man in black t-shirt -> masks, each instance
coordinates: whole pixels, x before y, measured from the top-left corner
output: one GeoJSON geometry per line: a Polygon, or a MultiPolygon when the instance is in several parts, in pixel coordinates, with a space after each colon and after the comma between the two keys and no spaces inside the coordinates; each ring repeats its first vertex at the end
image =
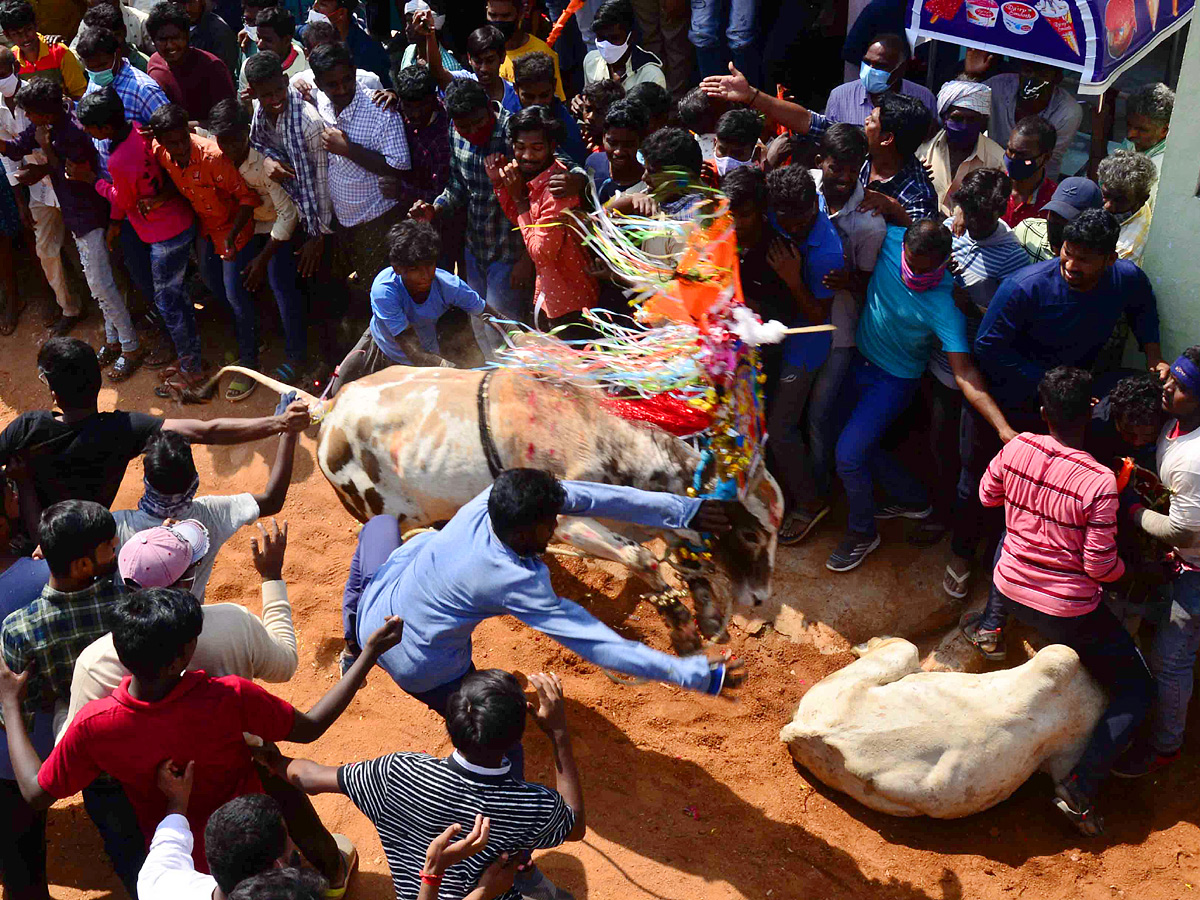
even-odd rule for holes
{"type": "Polygon", "coordinates": [[[1152,471],[1156,469],[1156,441],[1166,419],[1162,404],[1162,384],[1154,373],[1139,373],[1120,380],[1109,394],[1094,406],[1085,441],[1085,450],[1099,462],[1117,472],[1121,470],[1123,458],[1130,457],[1136,464],[1152,471]]]}
{"type": "Polygon", "coordinates": [[[18,460],[26,466],[41,509],[66,499],[89,500],[109,507],[114,500],[130,460],[141,454],[149,438],[163,428],[180,433],[194,443],[235,444],[260,439],[286,431],[299,432],[310,422],[307,406],[297,400],[282,415],[243,419],[221,418],[206,421],[191,419],[164,419],[138,412],[98,412],[97,399],[101,383],[100,368],[93,348],[77,338],[60,337],[49,340],[38,353],[38,379],[47,385],[60,412],[39,409],[21,414],[0,433],[0,466],[18,460]]]}

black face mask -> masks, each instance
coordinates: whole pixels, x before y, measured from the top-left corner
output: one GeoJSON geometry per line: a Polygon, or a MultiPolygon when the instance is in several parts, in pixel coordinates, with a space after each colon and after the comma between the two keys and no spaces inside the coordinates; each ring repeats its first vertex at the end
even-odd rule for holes
{"type": "Polygon", "coordinates": [[[500,21],[488,20],[488,24],[497,28],[503,35],[506,41],[510,39],[517,30],[517,21],[500,21]]]}

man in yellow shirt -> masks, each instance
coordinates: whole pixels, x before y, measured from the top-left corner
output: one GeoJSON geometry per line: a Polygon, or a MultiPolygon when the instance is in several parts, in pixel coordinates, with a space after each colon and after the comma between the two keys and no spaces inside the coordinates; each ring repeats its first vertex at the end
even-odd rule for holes
{"type": "MultiPolygon", "coordinates": [[[[33,6],[25,0],[4,0],[0,5],[0,28],[11,43],[19,66],[18,74],[22,83],[35,76],[48,78],[59,83],[64,93],[74,100],[81,98],[89,82],[77,57],[62,43],[48,44],[39,30],[33,6]]],[[[79,25],[76,18],[72,31],[79,25]]]]}
{"type": "Polygon", "coordinates": [[[559,100],[566,101],[560,73],[558,56],[547,44],[523,29],[521,19],[521,10],[519,0],[487,0],[486,13],[488,24],[497,27],[505,37],[506,57],[500,68],[500,77],[511,83],[514,79],[513,63],[517,59],[529,53],[539,51],[546,53],[553,60],[555,75],[555,93],[559,100]]]}

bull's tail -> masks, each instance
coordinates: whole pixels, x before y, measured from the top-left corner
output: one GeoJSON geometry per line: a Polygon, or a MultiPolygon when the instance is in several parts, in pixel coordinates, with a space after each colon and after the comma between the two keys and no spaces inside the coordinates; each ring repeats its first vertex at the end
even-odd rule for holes
{"type": "Polygon", "coordinates": [[[200,403],[210,401],[218,389],[221,376],[227,373],[237,373],[249,378],[282,395],[288,392],[295,392],[298,398],[307,403],[315,422],[328,404],[310,393],[282,382],[253,369],[237,365],[229,365],[221,368],[202,387],[184,391],[180,399],[184,402],[200,403]]]}

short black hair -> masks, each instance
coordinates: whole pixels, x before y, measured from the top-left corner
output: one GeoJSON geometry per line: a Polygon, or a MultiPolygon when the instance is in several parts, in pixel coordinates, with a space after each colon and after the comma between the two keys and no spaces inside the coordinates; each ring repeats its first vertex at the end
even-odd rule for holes
{"type": "Polygon", "coordinates": [[[1072,220],[1066,224],[1063,233],[1063,244],[1069,243],[1107,255],[1115,253],[1120,233],[1120,224],[1112,214],[1103,209],[1090,209],[1082,211],[1072,220]]]}
{"type": "Polygon", "coordinates": [[[881,96],[879,118],[881,131],[886,134],[892,134],[895,146],[901,157],[912,156],[928,134],[931,120],[930,111],[920,99],[889,91],[881,96]]]}
{"type": "MultiPolygon", "coordinates": [[[[124,104],[115,90],[110,85],[85,94],[78,103],[76,109],[76,117],[82,125],[90,127],[116,126],[125,121],[125,113],[124,104]]],[[[98,363],[96,369],[98,374],[99,370],[98,363]]],[[[100,386],[97,382],[97,393],[100,386]]]]}
{"type": "Polygon", "coordinates": [[[162,26],[173,25],[179,28],[186,36],[190,34],[191,23],[188,14],[184,8],[168,0],[164,0],[154,5],[147,18],[145,25],[145,30],[150,39],[154,40],[162,26]]]}
{"type": "Polygon", "coordinates": [[[510,144],[514,142],[519,134],[532,131],[541,131],[546,138],[556,144],[561,142],[564,130],[562,122],[545,106],[535,105],[522,109],[508,118],[507,125],[507,136],[510,144]]]}
{"type": "MultiPolygon", "coordinates": [[[[115,34],[126,29],[122,14],[119,8],[109,3],[100,3],[88,9],[83,18],[83,24],[87,26],[83,34],[92,29],[107,29],[115,34]]],[[[75,53],[79,55],[83,55],[77,47],[75,53]]]]}
{"type": "Polygon", "coordinates": [[[614,103],[625,98],[626,94],[625,88],[620,82],[609,79],[601,79],[585,86],[579,93],[590,102],[593,108],[603,113],[614,103]]]}
{"type": "Polygon", "coordinates": [[[1039,115],[1029,115],[1014,123],[1013,131],[1021,135],[1034,137],[1038,144],[1039,155],[1052,152],[1057,142],[1057,131],[1054,125],[1039,115]]]}
{"type": "Polygon", "coordinates": [[[963,179],[959,187],[952,195],[953,202],[963,209],[964,213],[971,215],[992,212],[998,219],[1005,213],[1012,189],[1011,177],[998,169],[984,168],[971,171],[963,179]]]}
{"type": "Polygon", "coordinates": [[[900,56],[902,62],[906,61],[911,58],[911,52],[907,40],[899,34],[893,33],[883,33],[877,35],[871,39],[867,46],[866,50],[872,45],[878,43],[886,49],[896,51],[900,56]]]}
{"type": "Polygon", "coordinates": [[[341,64],[347,66],[353,71],[355,67],[352,54],[346,44],[339,41],[320,46],[308,56],[308,61],[315,77],[324,76],[341,64]]]}
{"type": "MultiPolygon", "coordinates": [[[[65,407],[83,409],[95,405],[101,385],[101,371],[95,351],[87,342],[71,337],[55,337],[43,344],[37,355],[37,367],[45,375],[51,389],[65,407]]],[[[123,105],[121,117],[124,121],[123,105]]]]}
{"type": "Polygon", "coordinates": [[[661,128],[647,137],[641,147],[642,156],[646,164],[657,171],[672,169],[686,170],[696,176],[700,174],[703,160],[700,146],[689,131],[668,126],[661,128]]]}
{"type": "Polygon", "coordinates": [[[952,248],[952,236],[950,231],[940,222],[933,219],[924,219],[914,223],[906,230],[903,241],[903,247],[913,253],[926,254],[937,254],[943,258],[948,258],[952,248]]]}
{"type": "Polygon", "coordinates": [[[869,154],[868,141],[862,128],[848,123],[836,123],[829,127],[821,137],[819,144],[819,152],[822,157],[831,159],[840,164],[862,164],[869,154]]]}
{"type": "Polygon", "coordinates": [[[40,114],[52,114],[63,111],[63,92],[60,84],[48,78],[38,76],[29,79],[20,86],[15,96],[17,103],[26,110],[40,114]]]}
{"type": "Polygon", "coordinates": [[[161,106],[152,113],[148,120],[147,124],[150,130],[156,137],[166,132],[180,129],[187,130],[189,125],[189,114],[184,106],[174,103],[168,103],[161,106]]]}
{"type": "Polygon", "coordinates": [[[544,82],[554,86],[556,82],[554,61],[547,53],[540,51],[534,51],[523,55],[513,61],[513,82],[514,86],[544,82]]]}
{"type": "Polygon", "coordinates": [[[504,53],[506,41],[503,33],[494,25],[484,25],[472,31],[467,37],[466,44],[468,55],[479,55],[490,50],[504,53]]]}
{"type": "Polygon", "coordinates": [[[626,99],[613,102],[605,113],[604,126],[606,130],[610,128],[622,128],[632,130],[642,136],[649,125],[649,114],[641,104],[626,99]]]}
{"type": "Polygon", "coordinates": [[[340,41],[340,35],[331,22],[319,21],[306,24],[301,37],[304,47],[310,52],[319,46],[340,41]]]}
{"type": "Polygon", "coordinates": [[[774,169],[766,178],[766,183],[769,202],[772,208],[786,210],[790,212],[800,212],[817,203],[817,190],[815,182],[808,170],[803,166],[794,164],[774,169]]]}
{"type": "Polygon", "coordinates": [[[327,887],[325,879],[315,870],[304,868],[285,868],[283,869],[272,869],[247,879],[241,883],[227,895],[228,900],[321,900],[327,887]]]}
{"type": "Polygon", "coordinates": [[[440,236],[433,224],[413,219],[407,219],[392,226],[387,235],[390,264],[398,268],[406,268],[436,263],[440,250],[440,236]]]}
{"type": "Polygon", "coordinates": [[[295,18],[291,11],[285,8],[274,5],[274,0],[271,0],[271,5],[266,5],[264,0],[263,6],[255,17],[256,28],[265,26],[269,28],[282,38],[294,38],[296,31],[296,25],[295,18]]]}
{"type": "Polygon", "coordinates": [[[728,199],[731,207],[738,207],[751,203],[760,208],[765,208],[767,204],[767,176],[757,166],[742,166],[728,172],[721,180],[721,189],[728,199]]]}
{"type": "Polygon", "coordinates": [[[273,51],[267,50],[256,53],[248,58],[243,71],[248,84],[256,84],[284,75],[280,56],[273,51]]]}
{"type": "Polygon", "coordinates": [[[753,110],[746,108],[737,108],[725,112],[718,120],[716,128],[716,136],[725,142],[741,144],[756,144],[761,137],[764,125],[762,118],[753,110]]]}
{"type": "Polygon", "coordinates": [[[620,26],[632,33],[636,21],[633,5],[629,0],[606,0],[594,13],[592,24],[593,29],[615,24],[620,26]]]}
{"type": "Polygon", "coordinates": [[[653,82],[644,82],[626,90],[626,100],[640,104],[645,108],[650,119],[661,117],[669,117],[672,104],[671,96],[663,86],[653,82]]]}
{"type": "Polygon", "coordinates": [[[447,112],[451,119],[459,118],[471,115],[480,109],[489,106],[491,101],[489,96],[483,86],[473,79],[456,78],[446,88],[444,94],[444,101],[447,112]]]}
{"type": "Polygon", "coordinates": [[[51,505],[42,512],[38,530],[38,540],[51,574],[57,577],[69,577],[70,564],[76,560],[91,557],[99,546],[113,539],[116,534],[115,518],[106,507],[96,502],[80,500],[66,500],[51,505]]]}
{"type": "Polygon", "coordinates": [[[565,489],[553,474],[545,470],[529,468],[514,468],[503,471],[495,480],[488,497],[488,512],[493,529],[503,541],[516,531],[527,528],[558,515],[566,499],[565,489]]]}
{"type": "Polygon", "coordinates": [[[251,119],[250,115],[241,104],[232,99],[226,99],[215,104],[210,111],[208,131],[216,138],[228,136],[233,137],[248,134],[251,124],[251,119]]]}
{"type": "Polygon", "coordinates": [[[283,815],[277,802],[266,794],[251,794],[232,799],[212,813],[204,829],[205,853],[210,873],[223,893],[228,895],[241,882],[270,869],[286,850],[288,833],[283,815]]]}
{"type": "Polygon", "coordinates": [[[1049,370],[1042,378],[1038,386],[1038,396],[1047,419],[1051,425],[1064,426],[1088,419],[1092,408],[1092,377],[1089,371],[1075,367],[1060,365],[1049,370]]]}
{"type": "Polygon", "coordinates": [[[175,588],[154,587],[141,589],[121,596],[113,608],[113,643],[120,661],[134,676],[151,680],[182,654],[185,646],[199,637],[203,624],[203,617],[199,600],[191,592],[175,588]]]}
{"type": "Polygon", "coordinates": [[[75,50],[76,54],[82,61],[100,55],[115,55],[122,46],[121,40],[116,32],[107,27],[86,22],[92,13],[113,12],[119,20],[121,14],[108,4],[101,4],[89,10],[84,22],[89,26],[80,35],[75,50]]]}
{"type": "Polygon", "coordinates": [[[720,112],[717,103],[699,87],[689,91],[683,98],[679,100],[677,108],[680,122],[686,128],[698,134],[704,134],[714,132],[720,112]]]}
{"type": "Polygon", "coordinates": [[[445,713],[447,730],[454,747],[468,755],[491,754],[504,751],[520,741],[524,731],[527,710],[525,697],[519,682],[511,673],[498,669],[474,671],[464,678],[458,690],[449,697],[445,713]]]}
{"type": "Polygon", "coordinates": [[[1156,374],[1146,372],[1123,378],[1114,386],[1108,397],[1110,413],[1114,423],[1118,422],[1157,427],[1161,425],[1163,418],[1162,395],[1162,385],[1156,374]]]}
{"type": "Polygon", "coordinates": [[[394,79],[397,95],[403,100],[418,101],[427,99],[437,96],[437,82],[427,66],[414,64],[401,69],[396,75],[394,79]]]}
{"type": "MultiPolygon", "coordinates": [[[[190,443],[187,438],[175,431],[161,430],[151,438],[144,453],[143,462],[145,478],[155,490],[165,494],[178,494],[188,490],[197,477],[197,473],[190,443]]],[[[231,100],[226,102],[236,105],[236,101],[231,100]]]]}
{"type": "Polygon", "coordinates": [[[26,0],[4,0],[0,5],[0,30],[7,32],[13,29],[20,29],[36,23],[36,16],[33,6],[26,0]]]}

